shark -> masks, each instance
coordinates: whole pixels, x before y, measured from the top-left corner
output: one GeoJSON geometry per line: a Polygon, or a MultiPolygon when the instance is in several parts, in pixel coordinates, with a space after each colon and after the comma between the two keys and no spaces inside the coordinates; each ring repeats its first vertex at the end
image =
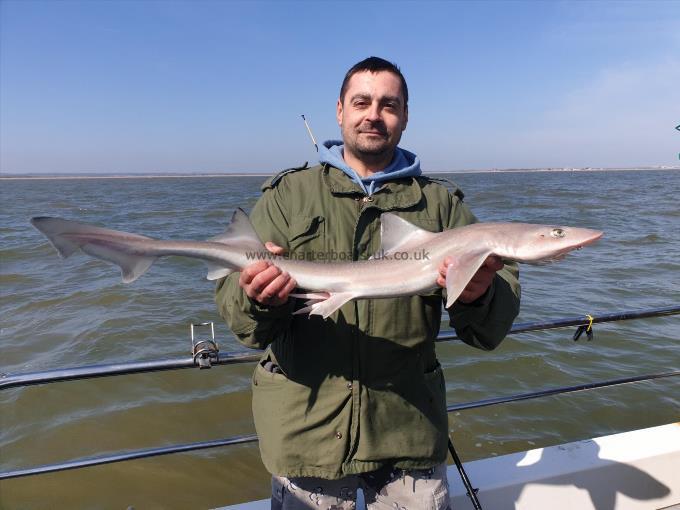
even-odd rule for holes
{"type": "Polygon", "coordinates": [[[438,270],[445,257],[452,257],[446,273],[446,308],[452,305],[489,255],[496,255],[507,261],[535,264],[563,259],[570,252],[595,242],[603,236],[603,231],[584,228],[509,222],[503,223],[476,223],[440,232],[432,232],[419,228],[394,213],[383,213],[380,218],[381,230],[381,249],[368,260],[344,262],[315,262],[274,255],[266,249],[243,210],[237,208],[225,232],[204,241],[180,240],[163,240],[54,217],[34,217],[29,221],[46,237],[63,259],[80,250],[91,256],[119,266],[125,283],[133,282],[147,271],[159,257],[180,256],[201,259],[208,265],[207,279],[212,280],[220,279],[259,260],[267,260],[290,274],[301,291],[290,295],[305,300],[305,306],[293,313],[299,314],[320,315],[325,319],[350,300],[366,298],[385,298],[420,294],[437,287],[438,270]]]}

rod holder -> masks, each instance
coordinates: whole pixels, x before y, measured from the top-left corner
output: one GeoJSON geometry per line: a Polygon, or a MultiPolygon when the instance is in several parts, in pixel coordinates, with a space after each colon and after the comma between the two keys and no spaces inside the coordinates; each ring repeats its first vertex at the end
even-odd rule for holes
{"type": "Polygon", "coordinates": [[[194,323],[190,323],[190,330],[192,346],[192,354],[194,362],[201,369],[208,369],[212,367],[212,363],[218,362],[219,352],[219,348],[215,339],[214,324],[211,320],[210,322],[194,323]],[[194,329],[210,327],[210,338],[206,339],[198,339],[194,329]]]}

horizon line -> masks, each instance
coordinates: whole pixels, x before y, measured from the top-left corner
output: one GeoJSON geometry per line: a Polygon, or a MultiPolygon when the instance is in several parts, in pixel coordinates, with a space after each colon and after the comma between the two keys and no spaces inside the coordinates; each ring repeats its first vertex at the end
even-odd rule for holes
{"type": "MultiPolygon", "coordinates": [[[[35,173],[6,173],[0,174],[0,180],[60,179],[128,179],[159,178],[198,178],[235,177],[269,177],[279,172],[272,172],[268,173],[262,172],[146,172],[104,172],[100,173],[90,172],[57,172],[35,173]]],[[[478,173],[542,172],[559,172],[616,171],[657,170],[680,170],[680,165],[650,165],[648,166],[618,167],[548,167],[514,168],[465,169],[449,170],[440,170],[423,172],[424,175],[433,174],[478,173]]]]}

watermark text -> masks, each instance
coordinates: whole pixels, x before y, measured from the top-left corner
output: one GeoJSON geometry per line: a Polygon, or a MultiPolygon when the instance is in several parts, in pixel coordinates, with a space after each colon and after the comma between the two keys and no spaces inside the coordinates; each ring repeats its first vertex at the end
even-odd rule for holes
{"type": "MultiPolygon", "coordinates": [[[[350,262],[354,260],[351,252],[330,250],[331,251],[314,251],[287,253],[281,257],[287,260],[329,262],[350,262]]],[[[387,253],[382,249],[371,257],[372,260],[395,260],[406,261],[410,260],[425,261],[430,261],[430,255],[427,250],[423,249],[416,251],[396,251],[387,253]]],[[[252,251],[246,251],[246,258],[253,261],[266,260],[274,260],[280,257],[270,252],[252,251]]]]}

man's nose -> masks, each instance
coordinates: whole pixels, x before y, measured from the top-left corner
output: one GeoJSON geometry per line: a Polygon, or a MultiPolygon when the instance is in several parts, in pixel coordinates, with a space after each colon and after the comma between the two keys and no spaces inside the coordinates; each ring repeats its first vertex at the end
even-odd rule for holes
{"type": "Polygon", "coordinates": [[[370,107],[368,109],[366,113],[366,120],[373,121],[371,122],[380,121],[381,119],[379,103],[372,103],[370,107]]]}

